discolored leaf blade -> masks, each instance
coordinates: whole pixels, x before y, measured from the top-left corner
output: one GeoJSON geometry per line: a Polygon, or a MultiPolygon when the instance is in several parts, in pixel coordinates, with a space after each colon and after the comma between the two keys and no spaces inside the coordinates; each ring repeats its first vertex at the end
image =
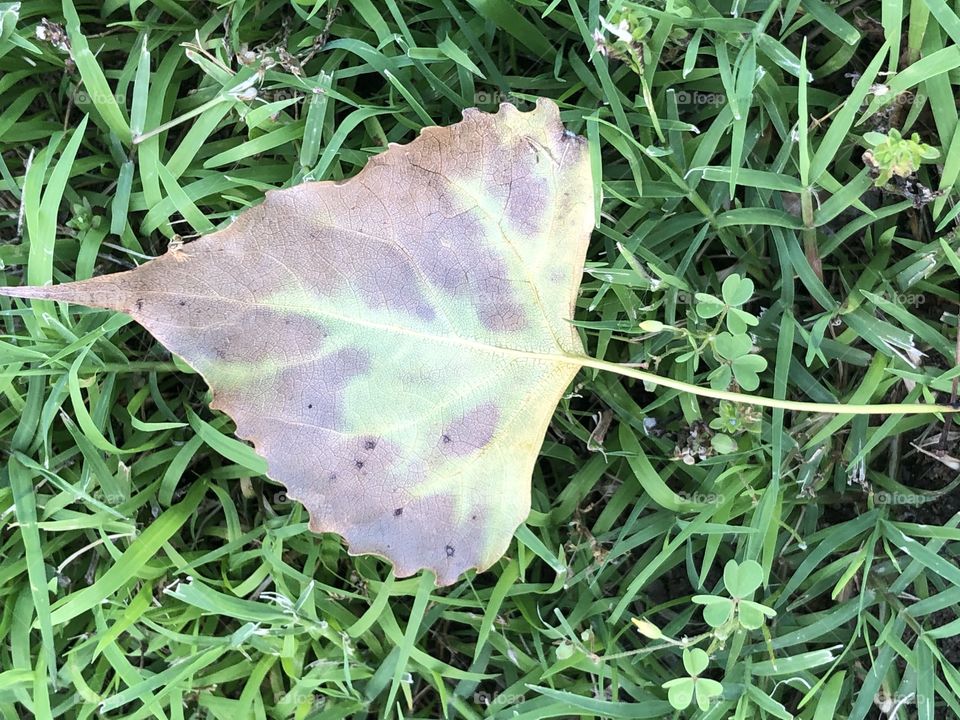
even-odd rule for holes
{"type": "Polygon", "coordinates": [[[0,289],[5,294],[73,302],[128,313],[201,374],[213,390],[213,405],[235,419],[238,437],[249,440],[268,463],[268,473],[309,509],[312,530],[337,532],[347,540],[351,554],[373,553],[391,560],[399,577],[427,567],[446,585],[470,567],[485,569],[504,553],[515,530],[529,512],[531,471],[557,401],[580,366],[581,342],[570,322],[594,215],[588,155],[584,141],[564,130],[555,104],[542,99],[534,111],[523,113],[506,104],[494,115],[468,110],[455,126],[426,128],[416,140],[373,157],[357,176],[345,182],[315,182],[268,193],[264,203],[241,214],[232,225],[127,272],[52,287],[0,289]]]}

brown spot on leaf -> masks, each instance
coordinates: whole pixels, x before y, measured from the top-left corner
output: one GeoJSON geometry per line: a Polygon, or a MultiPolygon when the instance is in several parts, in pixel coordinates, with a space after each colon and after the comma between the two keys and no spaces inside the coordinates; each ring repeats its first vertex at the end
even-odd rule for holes
{"type": "Polygon", "coordinates": [[[443,454],[466,455],[478,451],[488,444],[495,434],[500,416],[500,409],[494,402],[484,402],[467,411],[458,419],[447,426],[441,437],[443,454]]]}

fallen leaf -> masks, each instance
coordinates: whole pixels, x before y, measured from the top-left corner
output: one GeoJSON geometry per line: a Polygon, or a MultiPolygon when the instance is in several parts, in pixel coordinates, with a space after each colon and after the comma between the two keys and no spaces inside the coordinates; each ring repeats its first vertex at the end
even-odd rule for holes
{"type": "Polygon", "coordinates": [[[268,193],[263,203],[244,212],[229,226],[127,272],[50,287],[0,289],[3,294],[70,302],[128,313],[203,376],[214,394],[212,405],[234,419],[237,433],[267,460],[268,473],[309,510],[311,531],[342,534],[352,554],[374,553],[391,561],[399,578],[429,568],[442,586],[470,568],[486,569],[504,554],[515,530],[529,513],[532,469],[557,402],[579,368],[584,350],[571,320],[593,220],[593,190],[585,141],[563,129],[556,104],[542,99],[531,113],[504,104],[495,115],[467,109],[461,122],[447,127],[428,127],[413,141],[373,157],[356,177],[343,182],[312,182],[268,193]]]}

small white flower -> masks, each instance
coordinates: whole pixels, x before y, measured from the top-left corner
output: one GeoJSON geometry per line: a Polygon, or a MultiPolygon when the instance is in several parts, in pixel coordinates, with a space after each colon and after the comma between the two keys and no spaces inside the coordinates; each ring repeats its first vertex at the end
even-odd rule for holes
{"type": "Polygon", "coordinates": [[[629,25],[626,19],[622,19],[616,26],[613,25],[603,17],[600,17],[599,20],[603,28],[618,39],[626,43],[631,43],[633,39],[629,29],[629,25]]]}
{"type": "Polygon", "coordinates": [[[593,32],[593,38],[595,45],[595,50],[599,52],[603,56],[607,56],[607,49],[603,32],[599,29],[595,29],[593,32]]]}

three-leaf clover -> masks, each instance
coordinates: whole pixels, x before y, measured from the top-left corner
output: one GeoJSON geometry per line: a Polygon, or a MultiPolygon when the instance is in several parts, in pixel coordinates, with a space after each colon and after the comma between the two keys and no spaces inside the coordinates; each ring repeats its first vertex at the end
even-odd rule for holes
{"type": "Polygon", "coordinates": [[[754,315],[739,308],[752,298],[755,284],[748,278],[744,278],[735,273],[728,276],[722,283],[721,292],[722,299],[706,293],[697,293],[695,297],[697,302],[696,312],[699,317],[706,319],[716,317],[725,312],[725,318],[728,330],[734,334],[742,334],[747,332],[748,326],[756,326],[759,321],[754,315]]]}
{"type": "Polygon", "coordinates": [[[683,664],[688,676],[674,679],[662,684],[663,688],[668,690],[668,699],[672,707],[678,710],[682,710],[688,707],[695,698],[699,708],[704,711],[708,709],[712,699],[721,695],[723,691],[721,683],[708,678],[700,677],[709,664],[709,655],[702,649],[683,649],[683,664]]]}
{"type": "Polygon", "coordinates": [[[721,332],[714,340],[714,351],[721,363],[709,376],[713,389],[724,389],[729,386],[731,379],[735,377],[741,388],[750,391],[759,388],[759,373],[767,368],[767,362],[763,357],[751,353],[753,344],[749,336],[745,334],[732,334],[728,332],[721,332]]]}
{"type": "Polygon", "coordinates": [[[777,613],[771,608],[752,601],[753,594],[763,582],[763,572],[761,566],[755,561],[749,560],[739,564],[734,560],[730,560],[725,566],[723,576],[724,587],[731,597],[727,598],[713,595],[697,595],[692,598],[693,602],[704,606],[703,613],[705,622],[713,628],[720,628],[734,621],[741,627],[748,630],[760,629],[766,617],[774,617],[777,613]]]}

